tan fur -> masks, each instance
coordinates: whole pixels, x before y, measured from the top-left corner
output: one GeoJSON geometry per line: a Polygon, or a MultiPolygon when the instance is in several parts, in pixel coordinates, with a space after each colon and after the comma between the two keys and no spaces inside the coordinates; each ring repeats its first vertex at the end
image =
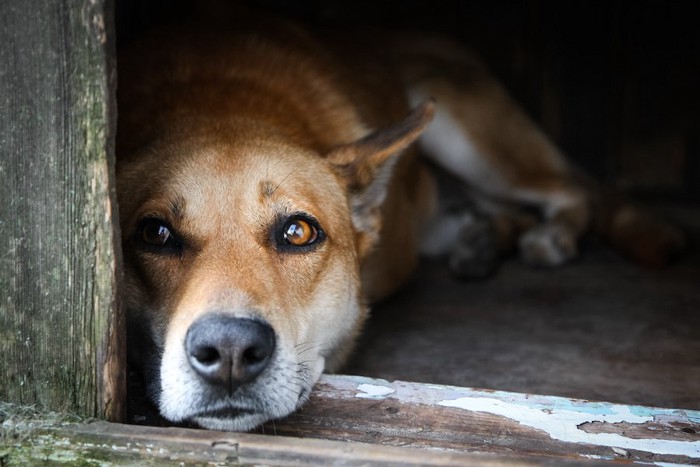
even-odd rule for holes
{"type": "MultiPolygon", "coordinates": [[[[584,185],[567,165],[557,148],[532,124],[482,66],[455,46],[428,39],[412,44],[383,37],[386,47],[378,57],[337,43],[325,47],[302,29],[290,24],[244,17],[222,29],[165,29],[134,45],[119,61],[118,191],[125,256],[126,297],[130,331],[130,359],[145,372],[149,391],[165,417],[174,421],[191,420],[209,428],[245,430],[274,417],[284,416],[304,402],[322,370],[338,368],[346,358],[367,314],[367,303],[388,296],[404,282],[416,264],[419,249],[438,211],[436,185],[423,160],[408,146],[425,131],[424,153],[456,174],[473,189],[492,225],[499,251],[518,241],[524,257],[535,264],[559,264],[575,254],[576,242],[589,223],[589,197],[584,185]],[[215,313],[269,323],[276,336],[276,350],[264,372],[254,380],[222,393],[197,376],[182,349],[190,328],[202,318],[215,313]],[[281,222],[301,213],[320,223],[321,241],[303,250],[279,244],[281,222]],[[454,126],[461,135],[457,142],[474,148],[477,161],[457,158],[430,139],[433,133],[454,126]],[[167,228],[179,246],[168,249],[145,242],[144,222],[167,228]],[[542,222],[517,213],[517,203],[533,204],[542,212],[542,222]],[[427,127],[435,111],[430,96],[438,99],[437,127],[427,127]],[[414,109],[410,113],[405,91],[414,109]]],[[[469,245],[461,244],[456,265],[471,261],[469,245]]]]}

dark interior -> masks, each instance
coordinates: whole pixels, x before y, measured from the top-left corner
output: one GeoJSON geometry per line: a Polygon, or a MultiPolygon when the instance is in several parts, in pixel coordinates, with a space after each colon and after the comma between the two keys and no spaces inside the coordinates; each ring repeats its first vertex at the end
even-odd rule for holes
{"type": "MultiPolygon", "coordinates": [[[[412,381],[599,400],[639,405],[700,409],[700,294],[697,289],[700,276],[700,257],[695,253],[660,271],[639,269],[597,241],[589,241],[579,262],[556,270],[535,270],[515,260],[506,262],[496,276],[483,282],[459,283],[450,277],[443,263],[424,261],[414,279],[403,292],[375,309],[355,356],[346,372],[392,380],[412,381]]],[[[680,216],[700,218],[700,209],[684,211],[680,216]]]]}
{"type": "MultiPolygon", "coordinates": [[[[685,228],[689,238],[687,250],[670,266],[654,271],[627,262],[593,234],[585,239],[580,259],[562,269],[536,271],[511,258],[493,278],[470,283],[454,281],[441,261],[424,261],[408,288],[376,308],[346,373],[385,378],[668,407],[700,409],[700,115],[700,37],[692,3],[660,1],[566,2],[547,0],[473,2],[389,1],[258,0],[250,3],[278,14],[291,15],[315,26],[376,25],[425,29],[453,36],[476,50],[526,110],[578,165],[609,186],[624,191],[685,228]]],[[[188,14],[189,2],[123,0],[117,3],[118,40],[121,47],[159,21],[188,14]]],[[[143,421],[143,409],[132,406],[132,421],[143,421]]]]}

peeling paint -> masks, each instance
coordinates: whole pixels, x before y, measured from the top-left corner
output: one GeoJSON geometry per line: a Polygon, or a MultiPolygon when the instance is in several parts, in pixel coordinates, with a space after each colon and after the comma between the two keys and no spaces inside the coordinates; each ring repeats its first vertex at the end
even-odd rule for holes
{"type": "Polygon", "coordinates": [[[611,456],[605,456],[590,454],[579,454],[579,456],[586,459],[597,460],[611,461],[615,459],[611,456]]]}
{"type": "Polygon", "coordinates": [[[695,458],[700,457],[700,441],[682,441],[655,439],[632,439],[619,434],[605,433],[588,433],[578,428],[583,423],[598,422],[617,423],[621,422],[634,423],[646,423],[654,420],[652,409],[648,408],[644,411],[634,410],[628,406],[612,404],[601,404],[588,407],[581,407],[577,405],[576,410],[558,407],[544,409],[504,401],[499,399],[482,397],[463,397],[456,399],[439,401],[438,405],[458,408],[474,412],[485,412],[505,417],[526,426],[545,432],[553,439],[571,443],[583,443],[625,449],[633,449],[651,452],[656,454],[679,455],[695,458]]]}
{"type": "Polygon", "coordinates": [[[655,465],[662,467],[697,467],[697,465],[685,464],[674,463],[664,462],[654,462],[654,466],[655,465]]]}
{"type": "Polygon", "coordinates": [[[369,384],[360,384],[357,388],[361,393],[356,394],[356,398],[379,399],[383,399],[390,394],[394,393],[396,391],[389,387],[385,386],[381,386],[369,384]]]}

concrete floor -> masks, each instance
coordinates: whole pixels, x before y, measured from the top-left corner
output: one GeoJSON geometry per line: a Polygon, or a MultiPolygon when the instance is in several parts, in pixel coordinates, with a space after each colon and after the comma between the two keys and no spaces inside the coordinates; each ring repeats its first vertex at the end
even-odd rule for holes
{"type": "Polygon", "coordinates": [[[424,262],[410,285],[400,294],[374,308],[373,315],[346,373],[384,378],[580,398],[665,407],[700,409],[700,253],[698,249],[700,210],[692,209],[681,212],[693,241],[689,252],[675,264],[661,271],[642,269],[620,258],[617,254],[595,240],[588,240],[580,260],[559,270],[534,270],[513,259],[506,262],[495,278],[475,283],[460,283],[451,278],[444,264],[438,261],[424,262]]]}

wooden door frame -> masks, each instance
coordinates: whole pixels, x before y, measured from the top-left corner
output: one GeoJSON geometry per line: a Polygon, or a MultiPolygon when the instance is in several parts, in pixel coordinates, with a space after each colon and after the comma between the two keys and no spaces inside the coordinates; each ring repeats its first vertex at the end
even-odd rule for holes
{"type": "Polygon", "coordinates": [[[7,0],[0,3],[0,101],[3,107],[0,117],[0,291],[0,350],[1,400],[118,421],[125,415],[125,338],[123,314],[118,299],[119,272],[121,268],[120,245],[114,175],[114,144],[116,125],[116,72],[113,0],[7,0]]]}
{"type": "Polygon", "coordinates": [[[467,463],[479,465],[536,464],[577,465],[612,460],[678,463],[700,463],[700,413],[696,411],[646,408],[539,396],[338,376],[323,376],[306,408],[286,419],[269,423],[261,429],[265,434],[240,434],[178,428],[160,428],[85,421],[91,417],[117,422],[125,420],[125,322],[118,298],[121,259],[114,172],[116,66],[113,0],[5,0],[0,5],[0,70],[0,101],[5,106],[0,115],[0,286],[5,293],[0,302],[0,423],[0,462],[47,461],[153,461],[324,464],[339,462],[346,464],[445,464],[467,463]],[[82,421],[47,414],[51,411],[77,413],[82,421]],[[27,406],[38,406],[42,411],[27,410],[27,406]]]}

